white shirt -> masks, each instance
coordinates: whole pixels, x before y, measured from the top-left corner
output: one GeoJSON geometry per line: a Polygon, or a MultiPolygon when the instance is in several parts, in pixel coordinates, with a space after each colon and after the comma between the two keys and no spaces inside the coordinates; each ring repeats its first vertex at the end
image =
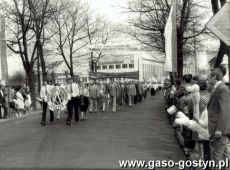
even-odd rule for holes
{"type": "Polygon", "coordinates": [[[70,84],[67,86],[68,96],[69,101],[71,98],[71,97],[75,97],[80,96],[80,94],[79,85],[75,83],[71,83],[73,84],[70,84]]]}
{"type": "Polygon", "coordinates": [[[52,90],[52,86],[48,85],[44,86],[41,87],[40,95],[41,99],[45,102],[47,102],[47,97],[49,92],[50,93],[51,88],[52,90]]]}

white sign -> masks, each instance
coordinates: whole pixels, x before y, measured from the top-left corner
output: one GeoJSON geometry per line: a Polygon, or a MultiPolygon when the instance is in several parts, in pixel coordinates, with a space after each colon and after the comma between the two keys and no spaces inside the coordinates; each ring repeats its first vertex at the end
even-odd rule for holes
{"type": "Polygon", "coordinates": [[[226,2],[225,4],[211,20],[207,23],[206,27],[212,32],[227,45],[230,46],[230,2],[226,2]]]}
{"type": "Polygon", "coordinates": [[[47,104],[48,102],[49,109],[53,111],[56,110],[64,110],[66,107],[66,105],[68,101],[68,94],[66,90],[62,87],[58,86],[54,86],[56,87],[53,87],[48,95],[47,104]]]}

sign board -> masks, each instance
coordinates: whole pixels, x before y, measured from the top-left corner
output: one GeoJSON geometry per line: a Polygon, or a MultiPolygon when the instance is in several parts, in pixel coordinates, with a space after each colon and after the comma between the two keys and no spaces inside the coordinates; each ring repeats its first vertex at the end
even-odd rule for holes
{"type": "Polygon", "coordinates": [[[228,46],[230,46],[230,2],[226,2],[225,4],[217,13],[207,24],[206,27],[213,33],[228,46]]]}

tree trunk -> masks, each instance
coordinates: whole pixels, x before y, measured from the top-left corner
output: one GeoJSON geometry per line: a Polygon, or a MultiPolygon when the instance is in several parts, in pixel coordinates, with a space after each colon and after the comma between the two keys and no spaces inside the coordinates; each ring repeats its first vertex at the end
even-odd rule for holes
{"type": "Polygon", "coordinates": [[[178,33],[177,40],[177,68],[178,78],[182,78],[183,76],[183,36],[179,34],[178,33]]]}
{"type": "Polygon", "coordinates": [[[219,67],[223,60],[224,55],[227,54],[228,50],[228,48],[226,44],[221,41],[220,40],[220,45],[218,53],[216,59],[214,67],[216,68],[219,67]]]}
{"type": "Polygon", "coordinates": [[[91,71],[94,72],[94,66],[93,55],[93,51],[91,51],[91,71]]]}
{"type": "Polygon", "coordinates": [[[38,53],[39,56],[37,56],[41,59],[40,60],[42,71],[42,77],[43,81],[47,81],[47,77],[46,66],[44,58],[43,49],[42,44],[40,40],[39,38],[37,41],[38,49],[37,47],[38,53]]]}
{"type": "Polygon", "coordinates": [[[34,71],[32,70],[27,73],[29,82],[29,86],[31,94],[32,106],[35,111],[37,109],[36,98],[35,82],[35,78],[34,71]]]}
{"type": "Polygon", "coordinates": [[[41,83],[40,85],[41,82],[40,71],[40,63],[39,54],[38,53],[39,53],[37,49],[37,76],[38,87],[37,92],[40,92],[41,87],[41,83]]]}
{"type": "Polygon", "coordinates": [[[70,69],[70,74],[71,78],[74,78],[74,74],[73,69],[70,69]]]}

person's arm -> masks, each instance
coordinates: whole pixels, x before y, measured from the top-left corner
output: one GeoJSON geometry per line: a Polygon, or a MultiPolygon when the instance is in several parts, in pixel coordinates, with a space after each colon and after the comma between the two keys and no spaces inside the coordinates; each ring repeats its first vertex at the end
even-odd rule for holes
{"type": "Polygon", "coordinates": [[[208,113],[206,108],[201,114],[201,117],[198,121],[198,122],[202,127],[207,128],[208,126],[208,113]]]}

